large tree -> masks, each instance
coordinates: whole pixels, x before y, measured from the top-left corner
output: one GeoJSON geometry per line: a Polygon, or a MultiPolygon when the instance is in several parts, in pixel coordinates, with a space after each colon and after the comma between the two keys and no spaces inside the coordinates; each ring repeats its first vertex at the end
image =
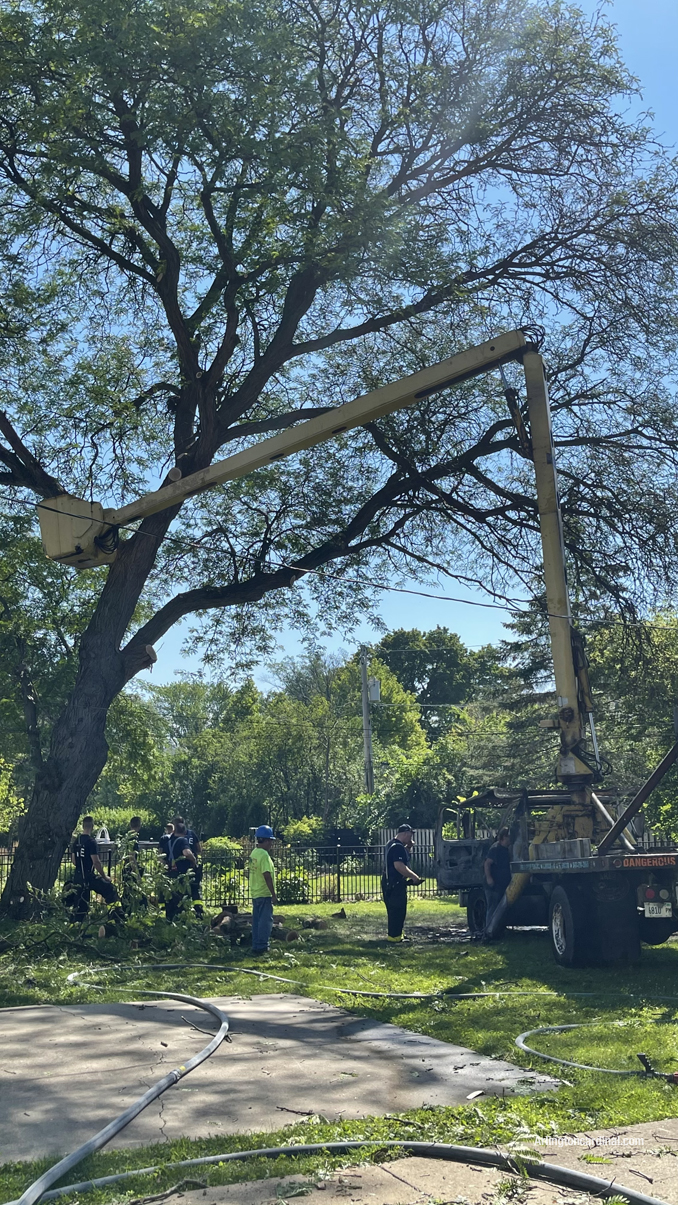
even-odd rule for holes
{"type": "MultiPolygon", "coordinates": [[[[49,356],[29,326],[17,330],[28,346],[23,358],[6,357],[1,482],[19,504],[65,490],[118,503],[177,464],[185,476],[253,436],[287,427],[362,390],[520,322],[547,321],[568,544],[580,588],[625,601],[673,577],[675,419],[661,382],[673,336],[676,174],[641,122],[623,115],[635,88],[621,63],[609,24],[564,4],[521,0],[238,0],[12,0],[0,17],[0,172],[6,256],[34,289],[57,289],[61,326],[50,328],[49,356]]],[[[27,886],[49,887],[79,811],[107,761],[106,715],[117,694],[148,662],[147,648],[186,615],[207,615],[202,634],[212,653],[223,639],[266,638],[281,616],[301,620],[309,596],[339,621],[370,599],[374,581],[404,569],[478,578],[499,589],[513,572],[530,584],[539,558],[531,474],[495,381],[430,398],[413,414],[392,417],[329,447],[154,516],[125,539],[110,570],[95,572],[99,600],[78,642],[78,675],[38,769],[3,905],[20,911],[27,886]],[[305,595],[292,588],[309,570],[317,575],[305,595]]]]}

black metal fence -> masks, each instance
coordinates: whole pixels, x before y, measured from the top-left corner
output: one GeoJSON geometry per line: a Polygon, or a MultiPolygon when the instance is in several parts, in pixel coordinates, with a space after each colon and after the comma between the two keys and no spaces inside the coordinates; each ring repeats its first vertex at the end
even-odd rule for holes
{"type": "MultiPolygon", "coordinates": [[[[277,871],[277,893],[281,905],[354,902],[379,899],[381,894],[380,882],[385,852],[385,845],[343,846],[339,844],[312,848],[299,848],[276,843],[272,856],[277,871]]],[[[250,903],[248,869],[249,848],[245,845],[241,852],[231,851],[221,853],[217,856],[205,854],[202,860],[202,896],[207,906],[216,907],[224,903],[244,905],[250,903]]],[[[413,846],[412,868],[425,878],[423,884],[411,888],[412,894],[430,899],[438,894],[432,842],[413,846]]],[[[121,887],[123,858],[117,846],[111,842],[108,848],[100,846],[100,856],[105,870],[117,885],[121,887]]],[[[663,834],[647,830],[638,841],[639,851],[675,848],[676,843],[663,834]]],[[[154,843],[143,842],[138,858],[143,870],[150,872],[152,866],[164,865],[154,843]]],[[[0,848],[0,891],[5,886],[13,855],[10,850],[0,848]]],[[[57,886],[62,885],[73,875],[73,868],[69,856],[65,855],[60,867],[57,886]]]]}
{"type": "MultiPolygon", "coordinates": [[[[276,869],[278,899],[281,905],[354,902],[381,898],[380,879],[384,861],[385,847],[380,845],[348,846],[335,845],[316,848],[279,847],[271,852],[276,869]]],[[[245,905],[250,902],[248,871],[248,849],[241,853],[227,852],[217,858],[205,856],[202,860],[202,894],[206,905],[216,907],[224,903],[245,905]]],[[[411,888],[412,894],[430,898],[437,894],[433,847],[416,846],[411,867],[425,879],[422,884],[411,888]]],[[[121,885],[123,860],[117,848],[99,851],[105,871],[117,885],[121,885]]],[[[158,860],[157,850],[146,842],[138,854],[142,869],[149,870],[158,860]]],[[[11,851],[0,849],[0,889],[4,886],[12,859],[11,851]]],[[[72,876],[73,868],[66,854],[60,867],[58,883],[62,885],[72,876]]]]}

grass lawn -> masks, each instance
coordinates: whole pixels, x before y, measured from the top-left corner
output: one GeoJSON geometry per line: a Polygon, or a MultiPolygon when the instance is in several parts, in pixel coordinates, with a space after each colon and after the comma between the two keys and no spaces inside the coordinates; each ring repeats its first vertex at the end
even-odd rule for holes
{"type": "MultiPolygon", "coordinates": [[[[281,984],[238,974],[238,968],[255,965],[250,952],[207,937],[199,924],[177,927],[146,918],[137,935],[88,940],[83,953],[75,939],[49,938],[49,926],[4,927],[4,938],[23,945],[0,955],[0,1006],[133,999],[135,985],[206,996],[299,991],[362,1015],[389,1022],[558,1075],[558,1067],[520,1053],[513,1044],[516,1034],[537,1026],[580,1022],[587,1028],[533,1040],[540,1049],[581,1062],[619,1068],[638,1069],[637,1051],[646,1052],[661,1071],[678,1069],[678,944],[643,949],[641,965],[632,968],[564,970],[554,964],[545,932],[509,932],[501,943],[484,946],[453,940],[450,929],[463,923],[464,914],[452,901],[412,900],[407,924],[415,940],[397,947],[386,945],[384,907],[375,903],[346,904],[347,920],[331,920],[329,931],[301,930],[304,915],[331,917],[337,904],[281,908],[288,922],[301,928],[300,942],[274,946],[268,958],[255,962],[258,969],[300,980],[303,986],[281,984]],[[445,996],[425,1001],[339,997],[327,985],[382,991],[526,991],[535,994],[460,1001],[445,996]],[[132,969],[132,962],[214,961],[214,968],[151,973],[132,969]],[[65,982],[68,972],[87,968],[100,984],[110,984],[103,993],[65,982]],[[130,964],[123,977],[108,969],[106,956],[130,964]],[[121,995],[114,984],[130,984],[121,995]]],[[[518,1139],[528,1145],[536,1137],[664,1118],[678,1114],[678,1090],[657,1080],[619,1077],[561,1067],[567,1081],[556,1091],[504,1100],[483,1097],[464,1107],[410,1111],[397,1122],[382,1118],[327,1124],[316,1118],[273,1133],[178,1141],[134,1150],[101,1152],[70,1174],[69,1181],[201,1155],[282,1143],[365,1137],[378,1142],[388,1138],[432,1139],[481,1145],[518,1139]]],[[[257,1161],[178,1173],[170,1167],[156,1176],[136,1178],[121,1188],[87,1194],[90,1205],[164,1190],[188,1173],[210,1184],[324,1168],[360,1159],[257,1161]]],[[[0,1167],[0,1201],[12,1200],[50,1161],[0,1167]]]]}

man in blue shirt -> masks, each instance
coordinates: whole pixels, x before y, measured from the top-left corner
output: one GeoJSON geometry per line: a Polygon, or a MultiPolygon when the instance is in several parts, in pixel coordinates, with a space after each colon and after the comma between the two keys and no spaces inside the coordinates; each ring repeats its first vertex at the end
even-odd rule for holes
{"type": "Polygon", "coordinates": [[[404,823],[398,829],[396,838],[387,846],[384,873],[382,877],[382,893],[387,910],[389,942],[401,942],[402,938],[407,909],[407,882],[417,884],[423,881],[409,866],[414,834],[412,827],[404,823]]]}
{"type": "MultiPolygon", "coordinates": [[[[181,876],[187,875],[190,871],[194,871],[197,864],[196,859],[190,848],[185,825],[180,819],[175,819],[173,834],[169,835],[167,860],[168,866],[168,875],[172,883],[170,898],[165,903],[166,916],[168,921],[173,921],[178,914],[185,893],[184,888],[185,879],[181,880],[181,876]]],[[[188,884],[192,887],[192,874],[188,884]]]]}
{"type": "Polygon", "coordinates": [[[196,916],[202,917],[204,913],[201,894],[201,886],[203,874],[203,865],[197,861],[201,851],[201,846],[198,834],[187,825],[183,817],[176,815],[173,821],[175,832],[179,824],[185,826],[185,834],[188,842],[188,846],[195,859],[195,864],[190,882],[192,900],[196,916]]]}
{"type": "Polygon", "coordinates": [[[484,864],[486,907],[486,925],[499,904],[511,880],[510,832],[506,826],[498,831],[496,841],[490,848],[484,864]]]}

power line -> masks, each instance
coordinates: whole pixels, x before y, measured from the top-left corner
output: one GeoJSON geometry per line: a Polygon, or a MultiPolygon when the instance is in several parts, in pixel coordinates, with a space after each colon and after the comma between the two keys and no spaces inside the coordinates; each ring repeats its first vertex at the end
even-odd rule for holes
{"type": "MultiPolygon", "coordinates": [[[[507,604],[487,603],[474,600],[437,595],[426,592],[372,582],[366,582],[358,578],[348,578],[343,576],[334,580],[361,585],[368,585],[379,590],[415,595],[436,600],[456,602],[488,609],[508,610],[510,602],[520,602],[524,600],[507,600],[507,604]]],[[[10,503],[27,506],[34,510],[39,506],[48,511],[79,519],[83,519],[82,515],[47,506],[44,502],[35,504],[26,499],[14,498],[1,494],[0,499],[10,503]]],[[[307,575],[311,574],[317,576],[326,577],[321,571],[306,568],[282,562],[271,561],[271,565],[307,575]]],[[[200,545],[194,542],[186,542],[182,539],[166,534],[163,539],[185,549],[200,550],[200,545]]],[[[149,532],[123,524],[115,524],[118,529],[155,539],[149,532]]],[[[530,614],[530,612],[513,607],[515,614],[530,614]]],[[[553,616],[566,619],[566,616],[553,616]]]]}
{"type": "MultiPolygon", "coordinates": [[[[387,656],[409,655],[416,656],[426,655],[430,652],[445,652],[457,654],[458,650],[445,646],[425,646],[421,648],[401,649],[382,649],[378,643],[370,647],[372,651],[377,659],[387,656]]],[[[491,642],[486,642],[482,644],[466,644],[462,641],[463,649],[481,649],[489,646],[492,647],[491,642]]],[[[530,640],[536,639],[531,636],[530,640]]]]}
{"type": "MultiPolygon", "coordinates": [[[[453,596],[441,595],[409,588],[393,586],[363,579],[336,575],[331,577],[319,570],[311,569],[281,561],[270,561],[271,565],[305,575],[313,575],[332,581],[367,586],[373,589],[426,598],[436,601],[452,602],[484,609],[501,610],[515,616],[567,619],[571,621],[571,616],[540,609],[536,612],[514,604],[524,604],[528,599],[506,599],[504,603],[493,603],[453,596]]],[[[642,621],[627,621],[614,619],[598,620],[588,620],[588,625],[594,628],[614,627],[631,628],[645,628],[668,632],[673,629],[668,625],[642,621]]],[[[161,540],[173,543],[186,550],[201,550],[201,545],[166,534],[161,540]]],[[[149,532],[123,524],[113,525],[132,534],[155,539],[149,532]]],[[[3,494],[0,498],[12,504],[23,505],[35,509],[37,505],[25,499],[13,498],[3,494]]],[[[43,509],[80,519],[84,516],[40,504],[43,509]]]]}

